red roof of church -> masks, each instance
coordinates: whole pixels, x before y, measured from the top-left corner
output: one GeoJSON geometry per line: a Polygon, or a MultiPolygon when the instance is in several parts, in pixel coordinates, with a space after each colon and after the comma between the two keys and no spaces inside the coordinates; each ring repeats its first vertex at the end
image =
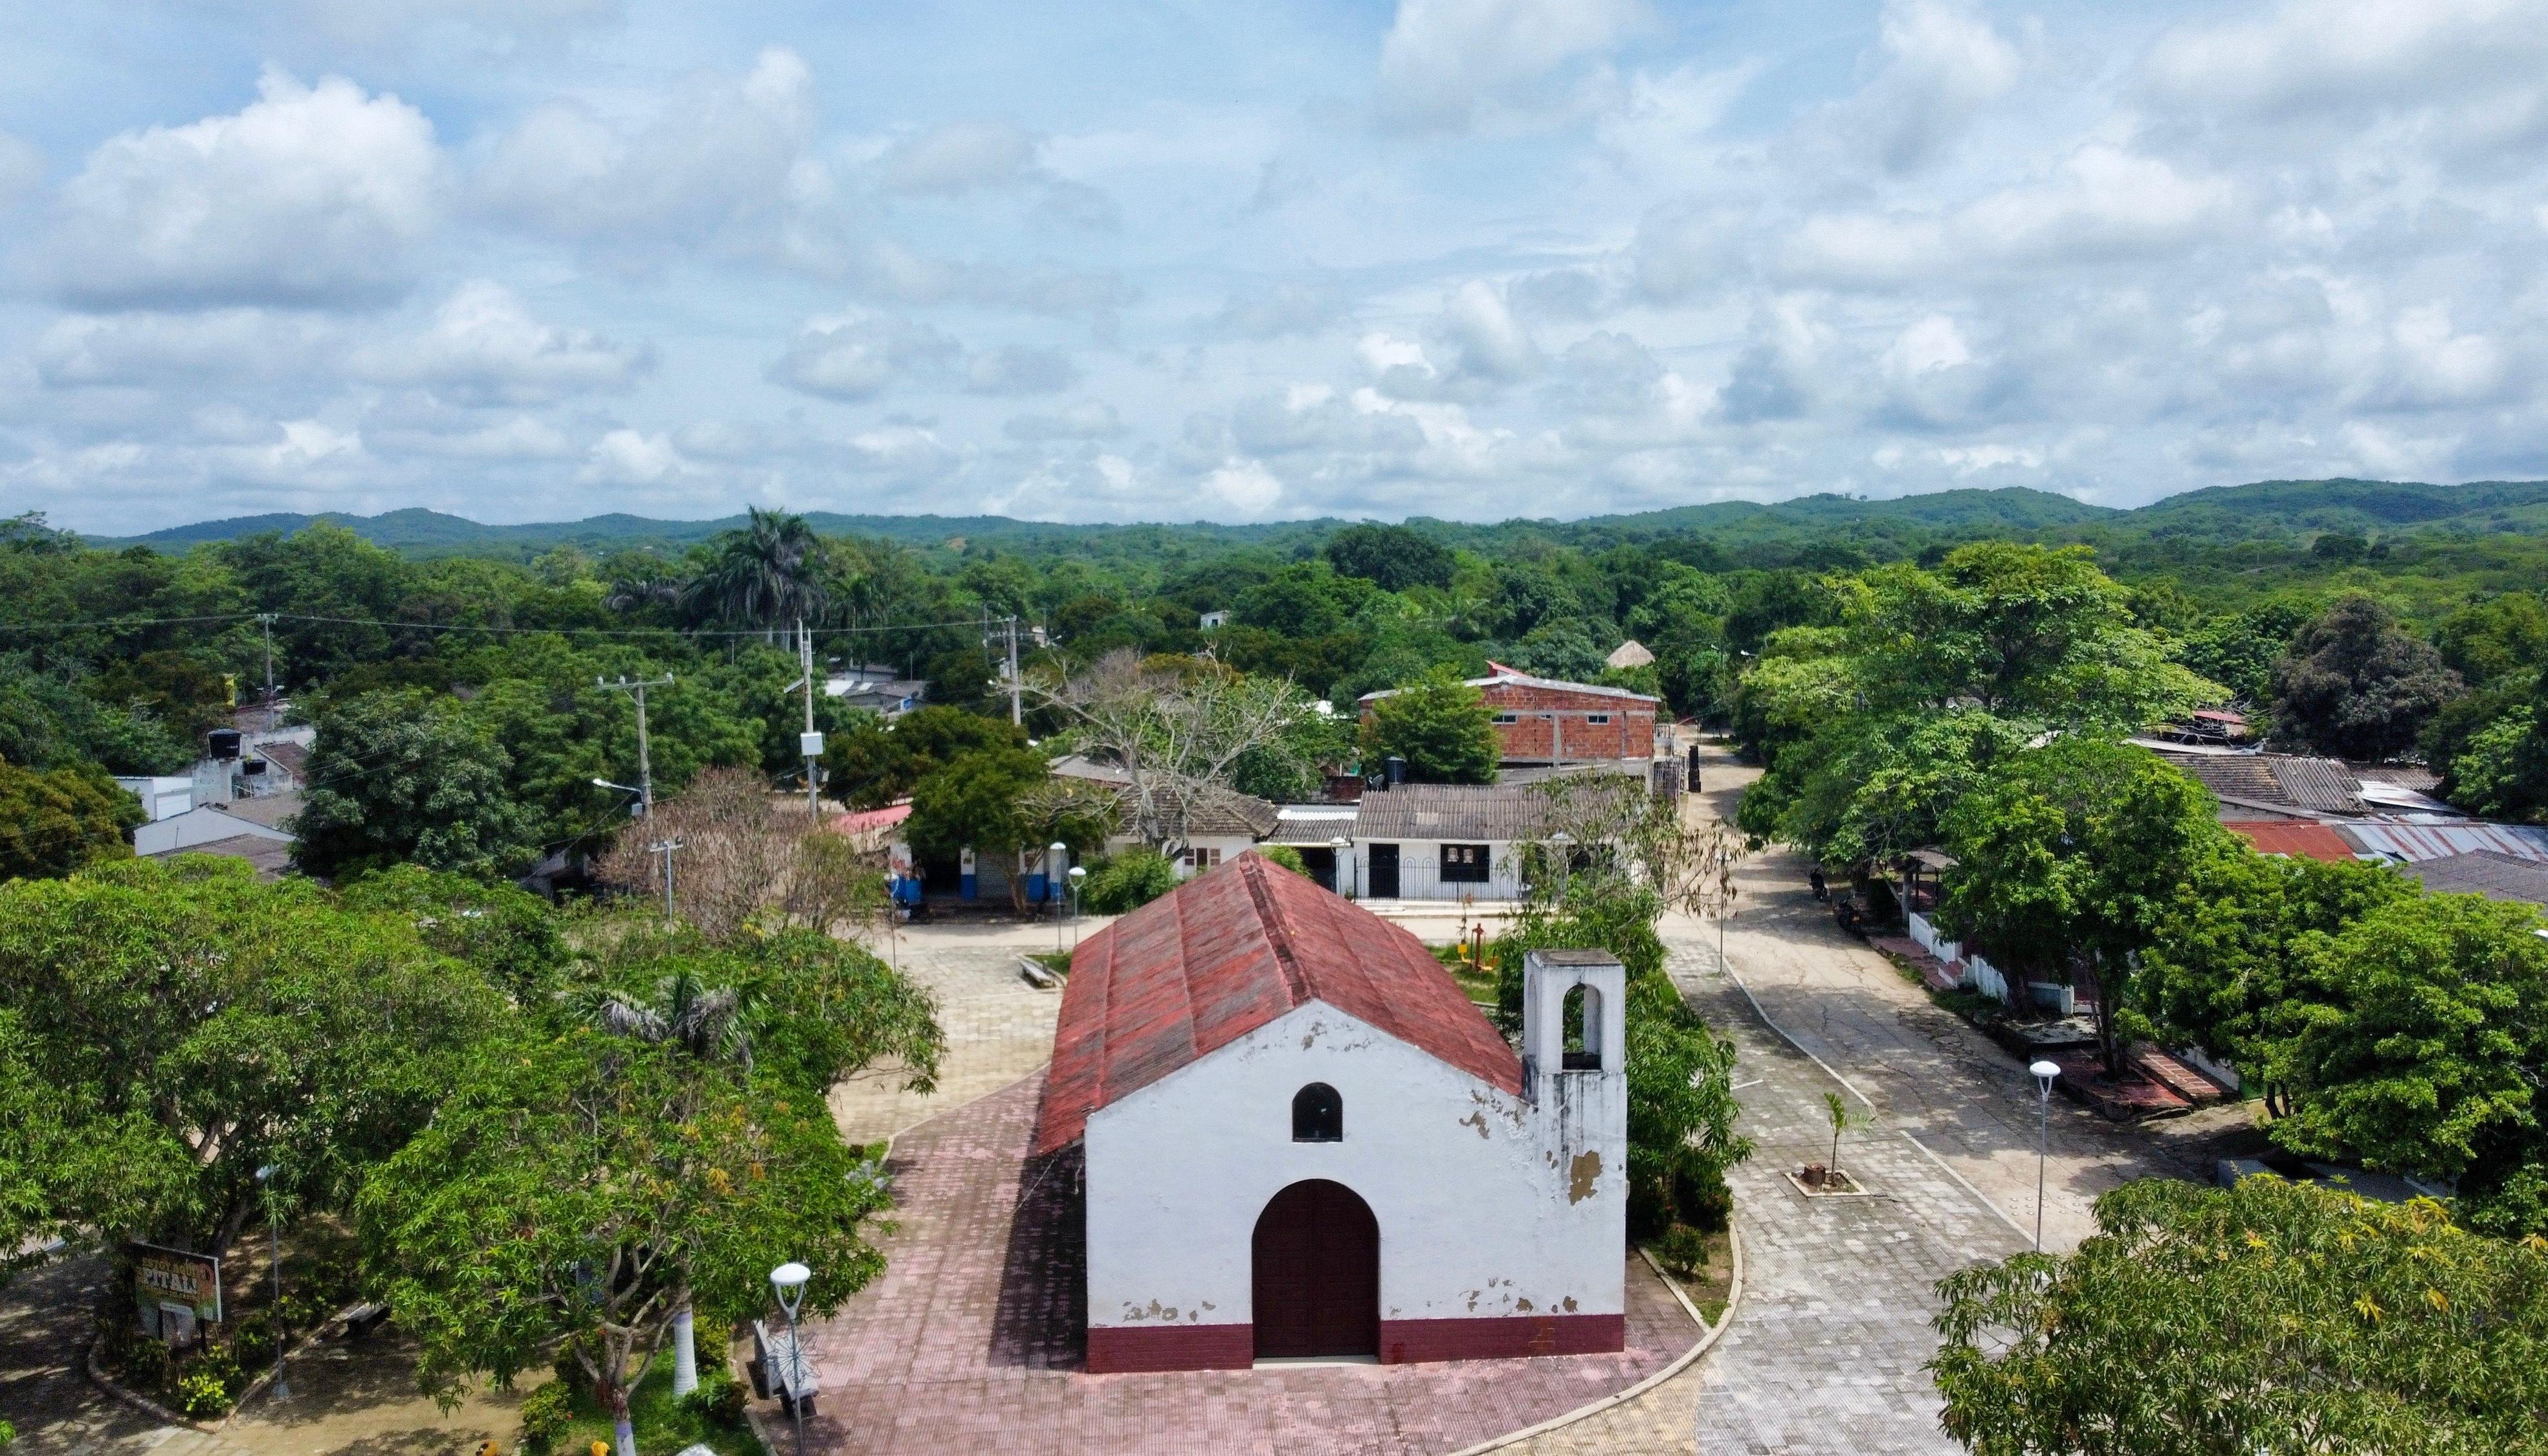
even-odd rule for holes
{"type": "Polygon", "coordinates": [[[1241,1038],[1311,1000],[1323,1002],[1511,1094],[1521,1091],[1520,1060],[1425,947],[1408,932],[1255,854],[1245,854],[1122,918],[1077,949],[1064,992],[1034,1151],[1050,1152],[1080,1138],[1089,1115],[1241,1038]]]}
{"type": "Polygon", "coordinates": [[[2247,839],[2259,853],[2312,859],[2331,863],[2352,863],[2357,857],[2355,850],[2333,829],[2321,823],[2303,821],[2225,821],[2224,826],[2247,839]]]}

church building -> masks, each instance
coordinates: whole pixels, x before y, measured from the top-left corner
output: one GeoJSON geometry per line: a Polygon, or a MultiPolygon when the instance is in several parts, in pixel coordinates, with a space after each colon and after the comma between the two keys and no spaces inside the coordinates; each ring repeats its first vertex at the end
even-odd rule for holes
{"type": "Polygon", "coordinates": [[[1306,878],[1246,853],[1125,917],[1079,947],[1065,991],[1034,1150],[1045,1155],[1084,1142],[1089,1372],[1244,1368],[1261,1361],[1362,1358],[1386,1363],[1615,1351],[1624,1345],[1626,1113],[1623,968],[1601,952],[1545,952],[1528,957],[1522,1054],[1517,1055],[1417,939],[1306,878]]]}

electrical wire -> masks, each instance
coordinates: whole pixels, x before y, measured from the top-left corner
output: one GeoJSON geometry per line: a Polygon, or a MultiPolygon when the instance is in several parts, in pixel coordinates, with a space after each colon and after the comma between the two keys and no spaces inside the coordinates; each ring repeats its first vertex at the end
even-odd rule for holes
{"type": "MultiPolygon", "coordinates": [[[[216,622],[251,621],[265,615],[275,620],[377,627],[392,630],[487,633],[493,635],[538,635],[625,637],[719,638],[767,637],[791,633],[793,629],[751,629],[530,627],[397,621],[298,613],[245,612],[189,617],[102,619],[93,621],[10,623],[0,621],[0,631],[60,631],[216,622]]],[[[807,633],[815,638],[851,636],[895,632],[979,627],[978,619],[952,621],[808,628],[807,633]]]]}

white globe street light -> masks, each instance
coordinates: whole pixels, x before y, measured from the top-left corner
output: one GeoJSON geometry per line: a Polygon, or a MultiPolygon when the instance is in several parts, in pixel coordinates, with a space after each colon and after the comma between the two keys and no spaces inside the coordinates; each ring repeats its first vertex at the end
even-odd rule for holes
{"type": "Polygon", "coordinates": [[[281,1269],[279,1243],[279,1218],[274,1200],[272,1179],[278,1170],[274,1164],[264,1164],[255,1169],[254,1176],[265,1196],[269,1221],[270,1254],[274,1286],[276,1350],[275,1377],[271,1384],[271,1398],[277,1400],[289,1399],[290,1392],[283,1375],[286,1342],[283,1337],[283,1278],[281,1269]]]}
{"type": "Polygon", "coordinates": [[[1080,911],[1080,897],[1082,886],[1087,876],[1085,865],[1074,865],[1068,870],[1067,877],[1069,883],[1070,897],[1071,945],[1074,954],[1078,938],[1078,922],[1080,911]]]}
{"type": "Polygon", "coordinates": [[[805,1286],[811,1276],[810,1268],[800,1262],[788,1261],[773,1270],[770,1279],[777,1299],[787,1318],[789,1336],[789,1374],[785,1384],[786,1401],[793,1419],[796,1451],[801,1456],[804,1452],[802,1394],[803,1366],[797,1317],[805,1286]]]}
{"type": "Polygon", "coordinates": [[[2046,1164],[2048,1148],[2048,1106],[2051,1089],[2062,1069],[2049,1059],[2038,1059],[2028,1068],[2038,1083],[2040,1100],[2039,1147],[2039,1184],[2034,1242],[2037,1252],[2043,1249],[2042,1233],[2045,1202],[2046,1164]]]}
{"type": "Polygon", "coordinates": [[[1335,857],[1334,888],[1340,893],[1353,898],[1353,882],[1349,875],[1351,840],[1338,835],[1329,841],[1329,846],[1335,857]]]}

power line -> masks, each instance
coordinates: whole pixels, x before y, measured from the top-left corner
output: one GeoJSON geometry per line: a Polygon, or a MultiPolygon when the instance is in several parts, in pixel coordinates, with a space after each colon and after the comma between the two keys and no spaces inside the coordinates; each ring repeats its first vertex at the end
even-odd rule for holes
{"type": "MultiPolygon", "coordinates": [[[[643,638],[723,638],[770,637],[769,629],[532,627],[400,621],[284,612],[274,613],[240,612],[191,617],[99,619],[90,621],[10,623],[0,622],[0,631],[58,631],[257,620],[263,616],[276,620],[378,627],[392,630],[487,633],[493,635],[575,635],[643,638]]],[[[808,634],[819,638],[972,627],[972,620],[809,628],[808,634]]]]}

